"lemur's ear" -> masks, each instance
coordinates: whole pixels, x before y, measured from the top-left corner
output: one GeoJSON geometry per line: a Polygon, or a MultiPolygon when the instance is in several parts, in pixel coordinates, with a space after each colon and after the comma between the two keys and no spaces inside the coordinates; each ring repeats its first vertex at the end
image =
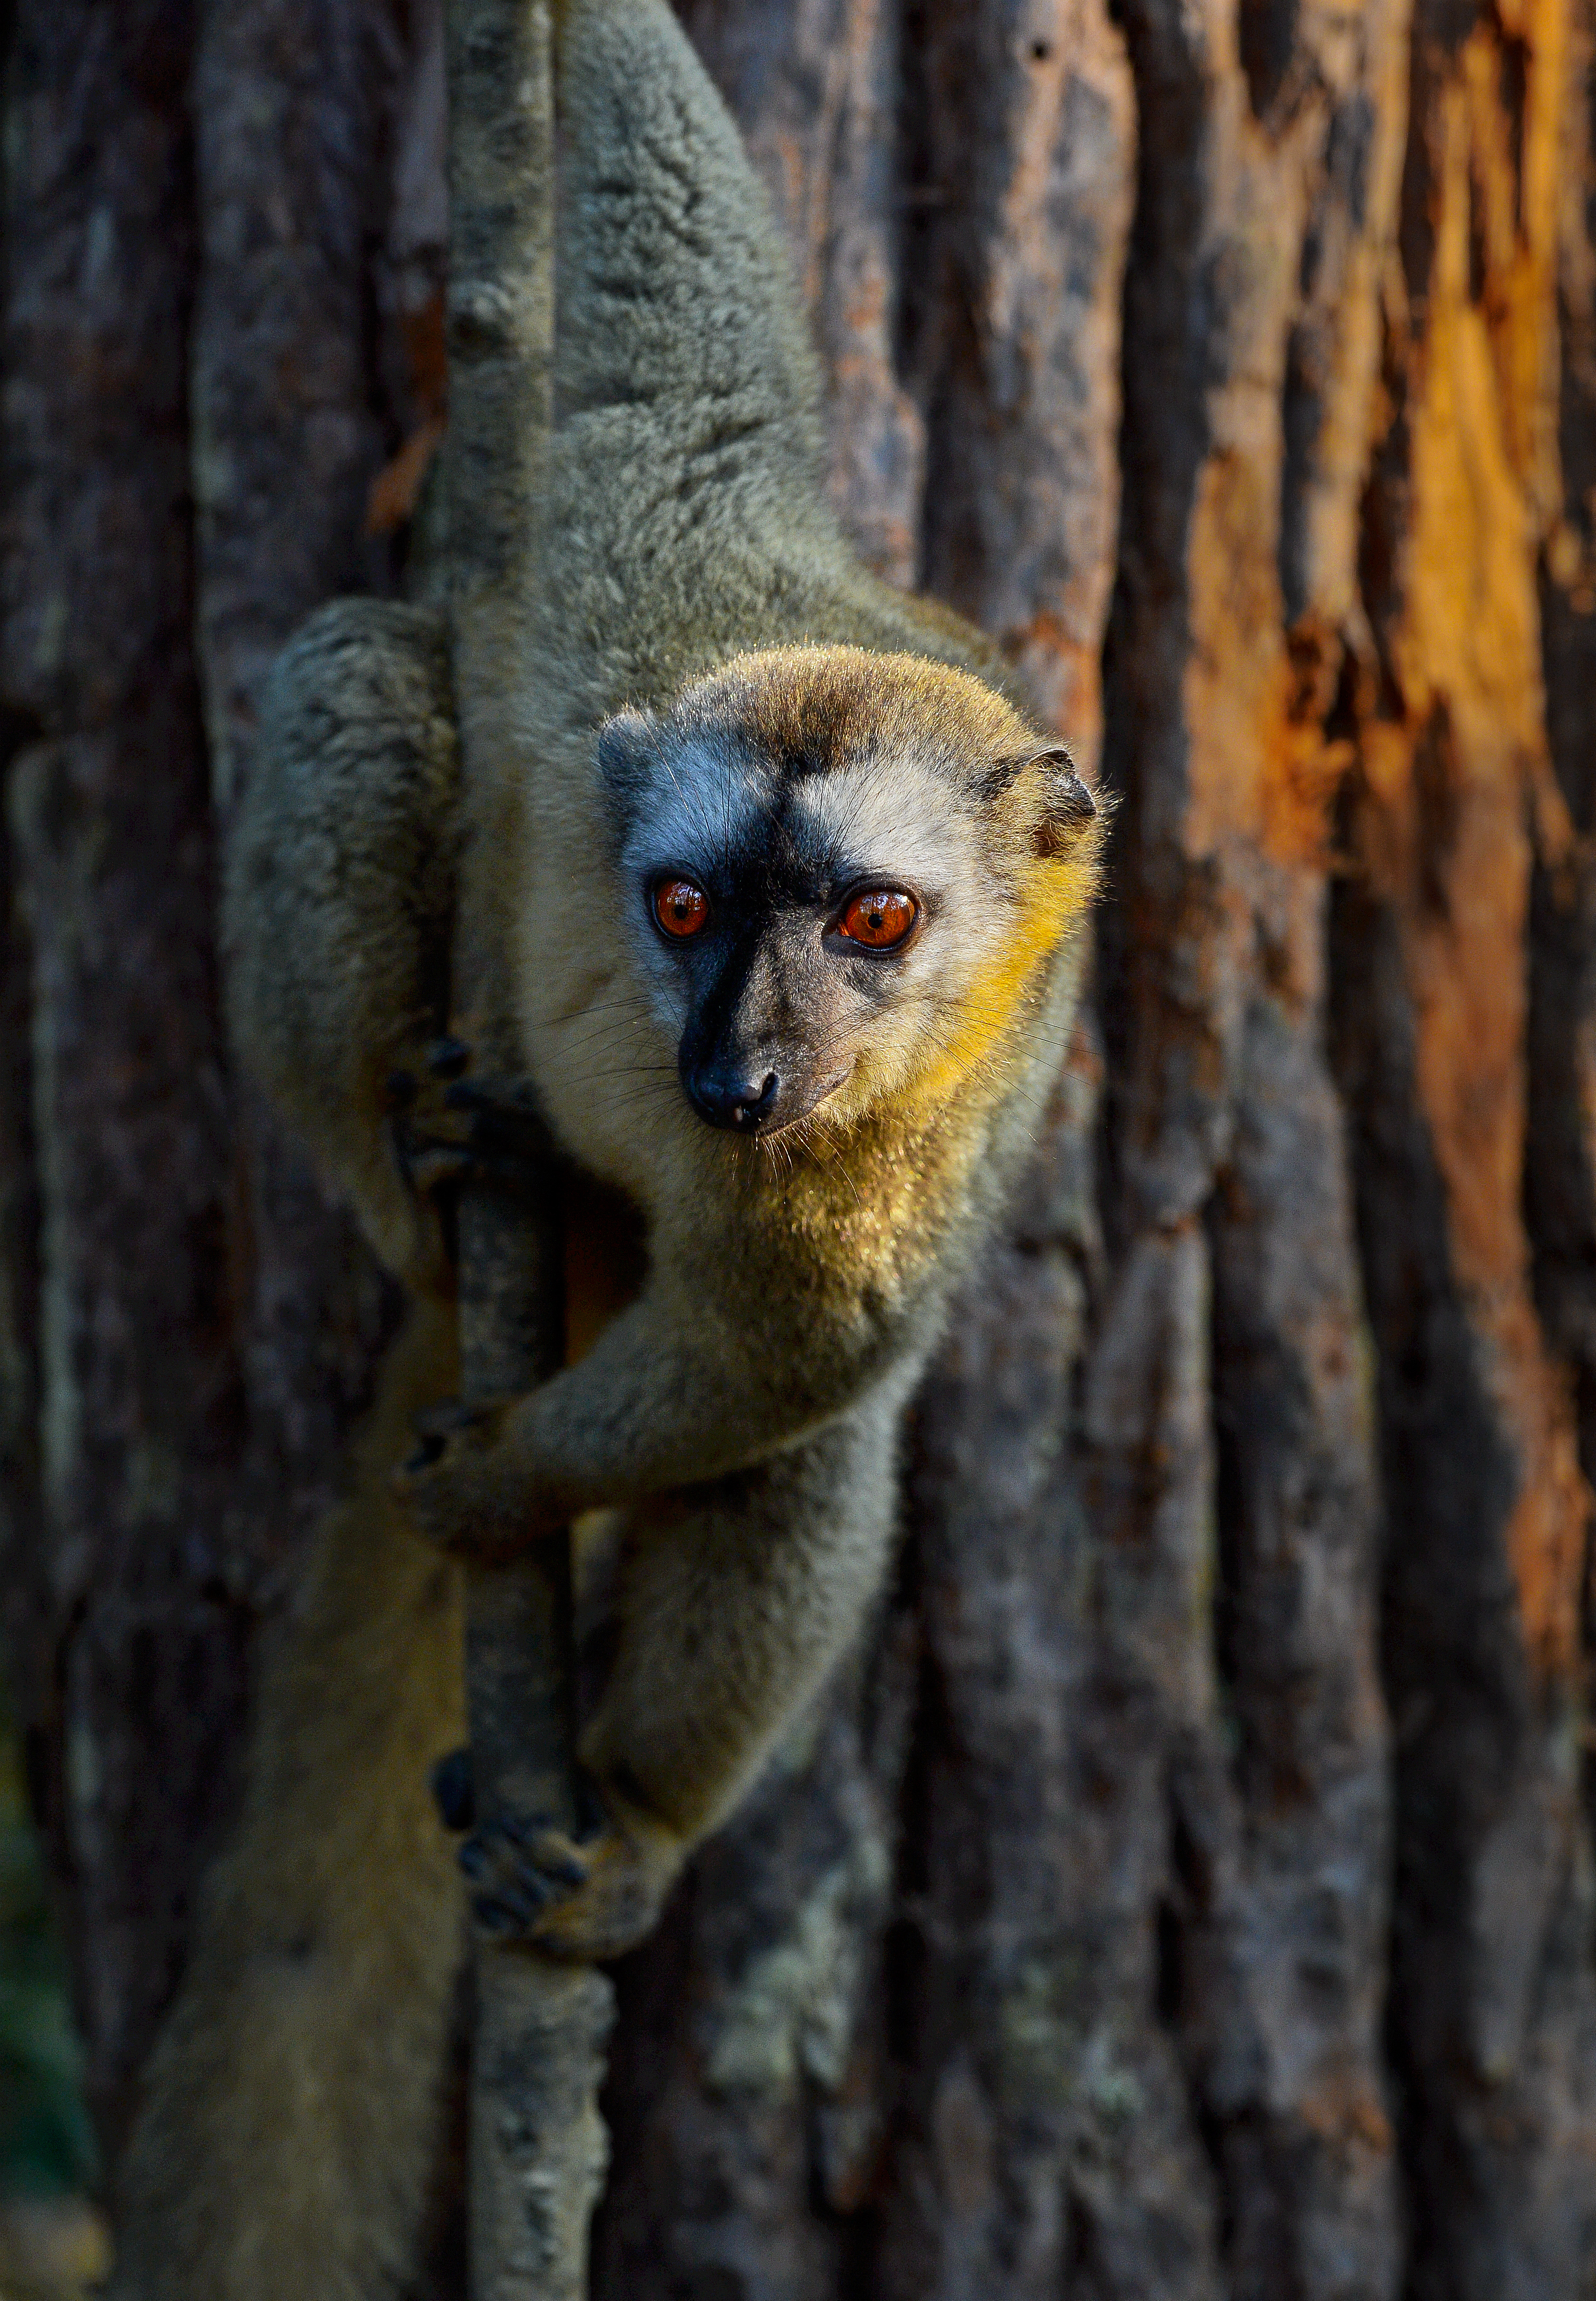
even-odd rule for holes
{"type": "Polygon", "coordinates": [[[1057,743],[1034,755],[1030,764],[1040,772],[1040,794],[1042,805],[1031,833],[1033,850],[1041,858],[1052,858],[1065,850],[1097,816],[1098,805],[1082,779],[1067,748],[1057,743]]]}
{"type": "Polygon", "coordinates": [[[1024,777],[1034,790],[1038,808],[1032,833],[1032,848],[1039,857],[1049,858],[1061,853],[1098,814],[1098,804],[1079,774],[1070,751],[1061,743],[1055,742],[995,759],[980,782],[983,799],[994,800],[1024,777]]]}
{"type": "Polygon", "coordinates": [[[619,831],[629,823],[651,777],[657,727],[650,715],[628,707],[608,719],[599,730],[596,755],[601,791],[613,824],[619,831]]]}

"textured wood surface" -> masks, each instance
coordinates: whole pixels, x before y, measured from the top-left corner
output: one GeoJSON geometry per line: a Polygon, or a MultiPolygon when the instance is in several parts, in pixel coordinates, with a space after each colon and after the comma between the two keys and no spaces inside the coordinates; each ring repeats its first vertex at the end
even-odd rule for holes
{"type": "MultiPolygon", "coordinates": [[[[683,0],[682,17],[740,121],[786,232],[828,371],[835,498],[875,565],[939,590],[998,632],[1122,807],[1092,998],[1015,1217],[966,1301],[912,1424],[903,1561],[866,1651],[686,1883],[658,1938],[622,1968],[593,2289],[605,2301],[1582,2301],[1596,2274],[1596,1963],[1586,1703],[1590,1479],[1596,1471],[1596,27],[1591,0],[683,0]]],[[[0,1450],[13,1673],[74,1947],[96,2102],[109,2137],[178,1962],[193,1878],[229,1802],[255,1644],[279,1609],[392,1306],[296,1159],[226,1075],[210,889],[264,662],[317,598],[402,580],[405,510],[436,431],[442,241],[437,11],[429,0],[14,1],[9,20],[3,655],[10,788],[0,1134],[0,1450]]]]}

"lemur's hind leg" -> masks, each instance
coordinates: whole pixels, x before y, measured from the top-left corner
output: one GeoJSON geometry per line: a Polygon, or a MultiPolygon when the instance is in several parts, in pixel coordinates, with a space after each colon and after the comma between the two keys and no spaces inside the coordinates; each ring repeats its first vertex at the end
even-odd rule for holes
{"type": "Polygon", "coordinates": [[[581,1740],[582,1765],[593,1794],[588,1825],[572,1838],[534,1815],[480,1816],[462,1854],[479,1917],[493,1930],[523,1935],[564,1955],[606,1958],[620,1955],[649,1931],[688,1853],[728,1815],[785,1728],[821,1684],[857,1628],[882,1574],[894,1527],[899,1385],[757,1467],[635,1512],[626,1534],[618,1651],[600,1702],[581,1740]]]}

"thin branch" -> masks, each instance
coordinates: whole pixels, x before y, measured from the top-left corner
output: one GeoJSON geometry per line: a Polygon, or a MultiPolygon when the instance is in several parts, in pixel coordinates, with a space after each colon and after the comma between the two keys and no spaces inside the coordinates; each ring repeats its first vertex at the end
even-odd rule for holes
{"type": "MultiPolygon", "coordinates": [[[[554,237],[552,32],[547,0],[448,0],[450,197],[448,506],[450,611],[468,821],[455,953],[455,1012],[484,1071],[508,1072],[517,1064],[503,1000],[505,947],[494,858],[508,851],[505,831],[514,801],[513,666],[518,658],[551,414],[554,237]]],[[[587,2228],[606,2167],[606,2138],[597,2104],[613,2001],[608,1982],[591,1969],[556,1962],[526,1948],[479,1940],[471,2119],[471,2283],[473,2301],[568,2301],[586,2293],[587,2228]]],[[[569,1557],[562,1544],[505,1569],[472,1571],[466,1667],[478,1810],[547,1816],[574,1826],[569,1557]]],[[[463,1195],[460,1220],[461,1393],[467,1402],[524,1390],[554,1372],[563,1353],[562,1247],[553,1185],[535,1205],[480,1184],[463,1195]]]]}

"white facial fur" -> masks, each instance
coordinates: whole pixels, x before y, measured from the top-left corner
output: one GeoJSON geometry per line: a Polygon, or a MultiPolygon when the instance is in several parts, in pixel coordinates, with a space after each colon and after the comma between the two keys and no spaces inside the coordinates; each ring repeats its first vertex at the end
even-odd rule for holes
{"type": "MultiPolygon", "coordinates": [[[[946,773],[900,748],[889,760],[868,756],[787,782],[738,744],[701,736],[658,746],[645,788],[637,791],[619,855],[631,949],[661,1028],[674,1041],[684,1026],[690,998],[681,958],[650,925],[645,896],[648,883],[664,870],[678,868],[712,889],[731,861],[768,845],[778,810],[805,849],[825,859],[835,892],[877,884],[907,888],[924,907],[919,927],[899,956],[865,963],[891,968],[884,998],[859,1008],[855,1092],[841,1100],[855,1104],[891,1090],[942,1035],[942,1017],[963,1002],[1016,925],[1016,885],[994,865],[973,796],[953,788],[946,773]]],[[[825,921],[816,912],[815,941],[825,921]]]]}

